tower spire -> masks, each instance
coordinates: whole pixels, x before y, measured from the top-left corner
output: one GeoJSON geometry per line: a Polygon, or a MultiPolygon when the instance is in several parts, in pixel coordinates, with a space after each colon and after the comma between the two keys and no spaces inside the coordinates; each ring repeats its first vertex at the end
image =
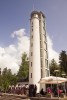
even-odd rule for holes
{"type": "Polygon", "coordinates": [[[33,12],[34,10],[34,0],[33,1],[33,12]]]}
{"type": "Polygon", "coordinates": [[[34,3],[33,5],[33,12],[34,10],[34,3]]]}

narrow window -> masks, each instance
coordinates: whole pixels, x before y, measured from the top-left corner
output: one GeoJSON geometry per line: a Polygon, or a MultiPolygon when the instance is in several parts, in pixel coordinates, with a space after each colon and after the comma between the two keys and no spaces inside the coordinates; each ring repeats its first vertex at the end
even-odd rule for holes
{"type": "Polygon", "coordinates": [[[40,35],[40,41],[41,39],[41,33],[40,35]]]}
{"type": "Polygon", "coordinates": [[[42,77],[42,68],[41,70],[41,79],[42,77]]]}
{"type": "Polygon", "coordinates": [[[33,21],[32,23],[32,29],[33,27],[33,21]]]}
{"type": "Polygon", "coordinates": [[[32,25],[33,27],[33,23],[32,21],[32,25]]]}
{"type": "Polygon", "coordinates": [[[32,77],[32,72],[31,74],[31,79],[32,77]]]}
{"type": "Polygon", "coordinates": [[[45,64],[48,68],[48,61],[49,60],[45,59],[45,64]]]}
{"type": "Polygon", "coordinates": [[[33,35],[31,37],[33,40],[33,35]]]}
{"type": "Polygon", "coordinates": [[[31,55],[32,57],[32,53],[31,51],[31,55]]]}
{"type": "Polygon", "coordinates": [[[31,63],[31,68],[32,66],[32,61],[31,63]]]}
{"type": "Polygon", "coordinates": [[[31,48],[33,45],[33,43],[31,43],[31,48]]]}
{"type": "Polygon", "coordinates": [[[32,30],[33,32],[33,29],[32,30]]]}

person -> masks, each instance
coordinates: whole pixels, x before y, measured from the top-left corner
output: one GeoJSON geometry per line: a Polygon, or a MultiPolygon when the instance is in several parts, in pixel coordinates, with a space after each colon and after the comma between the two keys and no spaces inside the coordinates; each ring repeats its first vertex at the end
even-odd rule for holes
{"type": "Polygon", "coordinates": [[[33,97],[34,93],[34,86],[35,85],[31,84],[29,86],[29,97],[33,97]]]}
{"type": "Polygon", "coordinates": [[[40,94],[43,95],[44,95],[44,92],[43,87],[40,91],[40,94]]]}
{"type": "Polygon", "coordinates": [[[53,93],[54,93],[54,96],[57,96],[58,94],[57,89],[55,89],[53,93]]]}
{"type": "Polygon", "coordinates": [[[33,90],[33,96],[34,98],[37,92],[37,87],[35,83],[33,90]]]}
{"type": "Polygon", "coordinates": [[[62,90],[58,88],[58,91],[59,97],[63,91],[64,90],[62,90]]]}
{"type": "Polygon", "coordinates": [[[52,91],[50,87],[47,88],[47,93],[52,93],[52,91]]]}
{"type": "Polygon", "coordinates": [[[37,92],[37,87],[35,83],[34,87],[35,91],[35,95],[37,92]]]}

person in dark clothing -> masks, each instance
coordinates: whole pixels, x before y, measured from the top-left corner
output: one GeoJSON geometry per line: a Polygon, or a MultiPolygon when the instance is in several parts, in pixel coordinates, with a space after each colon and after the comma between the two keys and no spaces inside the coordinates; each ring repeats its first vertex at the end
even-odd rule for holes
{"type": "Polygon", "coordinates": [[[32,84],[30,85],[29,86],[29,97],[33,97],[34,91],[34,85],[32,84]]]}
{"type": "Polygon", "coordinates": [[[43,87],[40,92],[41,95],[44,95],[45,94],[43,90],[43,87]]]}
{"type": "Polygon", "coordinates": [[[33,94],[33,96],[34,98],[37,92],[37,87],[38,86],[34,85],[33,94]]]}
{"type": "Polygon", "coordinates": [[[54,93],[54,96],[57,96],[58,94],[57,89],[55,89],[53,93],[54,93]]]}

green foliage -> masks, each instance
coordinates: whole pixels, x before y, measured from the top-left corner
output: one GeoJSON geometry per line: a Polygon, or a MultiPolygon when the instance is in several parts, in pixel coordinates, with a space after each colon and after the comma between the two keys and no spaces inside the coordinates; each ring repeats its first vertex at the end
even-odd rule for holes
{"type": "Polygon", "coordinates": [[[59,56],[59,60],[61,73],[65,73],[67,76],[67,56],[66,51],[62,51],[59,56]]]}
{"type": "Polygon", "coordinates": [[[16,74],[15,74],[11,76],[10,81],[10,85],[16,85],[17,83],[18,78],[17,78],[16,74]]]}
{"type": "Polygon", "coordinates": [[[27,54],[25,52],[22,56],[22,61],[18,72],[16,76],[16,74],[12,74],[11,69],[7,69],[7,67],[3,69],[2,73],[0,68],[0,90],[4,91],[5,93],[8,89],[9,85],[16,85],[18,80],[26,78],[28,78],[29,72],[29,61],[27,59],[27,54]]]}
{"type": "Polygon", "coordinates": [[[53,58],[49,66],[50,68],[50,74],[56,76],[55,70],[59,70],[59,66],[58,65],[54,59],[53,58]]]}
{"type": "Polygon", "coordinates": [[[56,75],[55,70],[59,70],[58,75],[58,76],[62,76],[62,74],[66,74],[67,76],[67,56],[66,51],[62,51],[59,55],[59,63],[58,65],[54,59],[53,59],[50,64],[49,67],[50,65],[50,74],[55,76],[56,75]]]}
{"type": "MultiPolygon", "coordinates": [[[[28,54],[24,53],[22,55],[22,59],[21,57],[22,60],[19,70],[17,74],[16,76],[16,74],[12,74],[11,69],[4,68],[2,72],[1,73],[1,68],[0,71],[0,89],[1,89],[5,92],[6,92],[10,84],[11,85],[16,85],[17,81],[28,78],[29,76],[29,61],[27,59],[27,55],[28,54]]],[[[59,56],[59,63],[58,65],[54,59],[53,59],[50,64],[49,66],[50,68],[50,74],[56,76],[55,70],[59,70],[58,76],[62,76],[62,74],[66,74],[67,76],[67,56],[66,51],[62,51],[59,56]]]]}
{"type": "MultiPolygon", "coordinates": [[[[12,74],[11,69],[4,68],[2,72],[1,73],[1,68],[0,71],[0,89],[4,91],[5,92],[6,92],[10,84],[11,85],[16,85],[17,81],[28,78],[29,76],[29,61],[27,59],[27,55],[28,54],[24,53],[22,55],[22,59],[21,57],[22,61],[21,64],[19,68],[19,70],[17,74],[16,76],[16,74],[12,74]]],[[[62,76],[62,74],[66,74],[67,76],[67,56],[66,51],[62,51],[59,56],[59,63],[58,65],[54,59],[53,59],[50,64],[49,66],[50,68],[50,74],[56,76],[55,70],[59,70],[58,76],[62,76]]]]}
{"type": "Polygon", "coordinates": [[[22,57],[22,61],[17,75],[18,76],[18,80],[24,79],[29,77],[29,61],[27,59],[27,54],[25,53],[23,53],[22,57]]]}
{"type": "Polygon", "coordinates": [[[0,76],[0,89],[5,92],[6,92],[10,84],[11,85],[16,85],[17,82],[16,75],[12,75],[11,69],[4,68],[0,76]]]}
{"type": "Polygon", "coordinates": [[[5,93],[9,87],[9,82],[10,81],[7,80],[3,81],[2,88],[5,93]]]}

